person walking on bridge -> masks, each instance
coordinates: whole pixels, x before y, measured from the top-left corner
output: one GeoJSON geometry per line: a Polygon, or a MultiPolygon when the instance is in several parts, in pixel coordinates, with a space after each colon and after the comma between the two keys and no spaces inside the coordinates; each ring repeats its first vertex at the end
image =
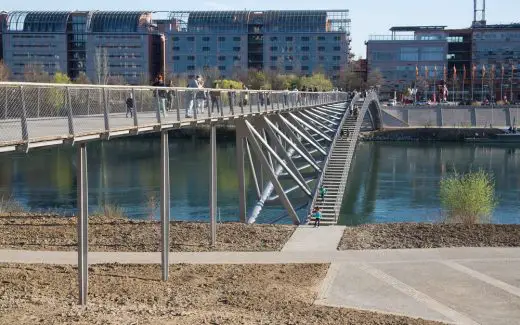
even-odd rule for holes
{"type": "Polygon", "coordinates": [[[324,201],[324,198],[327,192],[327,190],[322,184],[319,189],[319,195],[322,202],[324,201]]]}
{"type": "MultiPolygon", "coordinates": [[[[167,94],[166,90],[159,89],[155,89],[154,94],[157,97],[158,107],[159,112],[162,112],[163,117],[166,117],[166,98],[167,94]]],[[[166,87],[165,83],[164,82],[163,77],[160,73],[153,84],[154,87],[166,87]]]]}
{"type": "Polygon", "coordinates": [[[128,118],[128,114],[130,114],[130,117],[133,117],[134,102],[133,95],[131,92],[129,96],[126,100],[126,109],[127,107],[126,114],[126,118],[128,118]]]}
{"type": "Polygon", "coordinates": [[[319,227],[322,216],[319,206],[314,209],[313,216],[315,220],[314,227],[319,227]]]}

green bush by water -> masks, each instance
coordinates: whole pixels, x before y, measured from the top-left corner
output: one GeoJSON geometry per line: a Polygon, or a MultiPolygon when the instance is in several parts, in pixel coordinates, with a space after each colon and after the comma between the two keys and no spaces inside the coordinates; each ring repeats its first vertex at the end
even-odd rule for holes
{"type": "Polygon", "coordinates": [[[478,171],[461,174],[456,173],[442,179],[440,183],[440,198],[441,204],[446,213],[447,221],[451,222],[469,224],[488,222],[497,202],[495,198],[495,185],[493,177],[482,169],[478,171]]]}

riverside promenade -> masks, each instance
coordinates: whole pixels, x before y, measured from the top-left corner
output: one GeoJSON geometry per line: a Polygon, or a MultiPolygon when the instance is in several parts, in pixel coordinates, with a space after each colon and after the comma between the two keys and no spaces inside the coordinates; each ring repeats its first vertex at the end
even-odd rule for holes
{"type": "MultiPolygon", "coordinates": [[[[317,293],[316,304],[339,307],[361,309],[427,319],[456,324],[520,324],[520,248],[455,248],[340,251],[336,250],[344,228],[339,226],[315,228],[311,226],[300,226],[280,252],[181,252],[169,253],[170,263],[207,264],[280,264],[303,263],[330,263],[329,271],[317,293]]],[[[35,263],[76,265],[77,261],[77,252],[0,250],[0,263],[35,263]]],[[[161,252],[140,253],[102,252],[89,252],[89,263],[160,264],[161,252]]]]}

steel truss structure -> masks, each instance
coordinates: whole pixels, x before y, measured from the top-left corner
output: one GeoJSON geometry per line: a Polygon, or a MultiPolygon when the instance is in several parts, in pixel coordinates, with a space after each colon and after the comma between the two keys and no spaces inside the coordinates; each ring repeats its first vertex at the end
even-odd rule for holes
{"type": "Polygon", "coordinates": [[[348,107],[345,103],[310,108],[306,110],[261,116],[248,119],[239,119],[235,121],[236,132],[237,159],[239,186],[239,201],[240,221],[250,223],[254,223],[258,217],[265,203],[279,199],[294,224],[305,223],[298,215],[296,210],[290,200],[288,194],[295,191],[301,191],[308,199],[312,200],[315,190],[311,184],[315,184],[323,170],[324,163],[343,124],[348,107]],[[245,176],[244,172],[246,160],[249,165],[254,183],[258,201],[246,217],[245,176]]]}

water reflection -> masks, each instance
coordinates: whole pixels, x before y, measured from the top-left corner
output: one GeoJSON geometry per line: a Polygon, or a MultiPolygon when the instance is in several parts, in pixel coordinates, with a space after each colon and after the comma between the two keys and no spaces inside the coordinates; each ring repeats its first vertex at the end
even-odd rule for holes
{"type": "Polygon", "coordinates": [[[520,223],[518,213],[520,194],[520,178],[517,173],[520,167],[520,153],[514,145],[479,145],[435,143],[361,143],[357,149],[341,212],[341,223],[350,225],[379,222],[434,222],[442,219],[439,200],[439,181],[442,177],[455,170],[462,172],[481,168],[494,174],[499,202],[491,221],[495,223],[520,223]]]}

